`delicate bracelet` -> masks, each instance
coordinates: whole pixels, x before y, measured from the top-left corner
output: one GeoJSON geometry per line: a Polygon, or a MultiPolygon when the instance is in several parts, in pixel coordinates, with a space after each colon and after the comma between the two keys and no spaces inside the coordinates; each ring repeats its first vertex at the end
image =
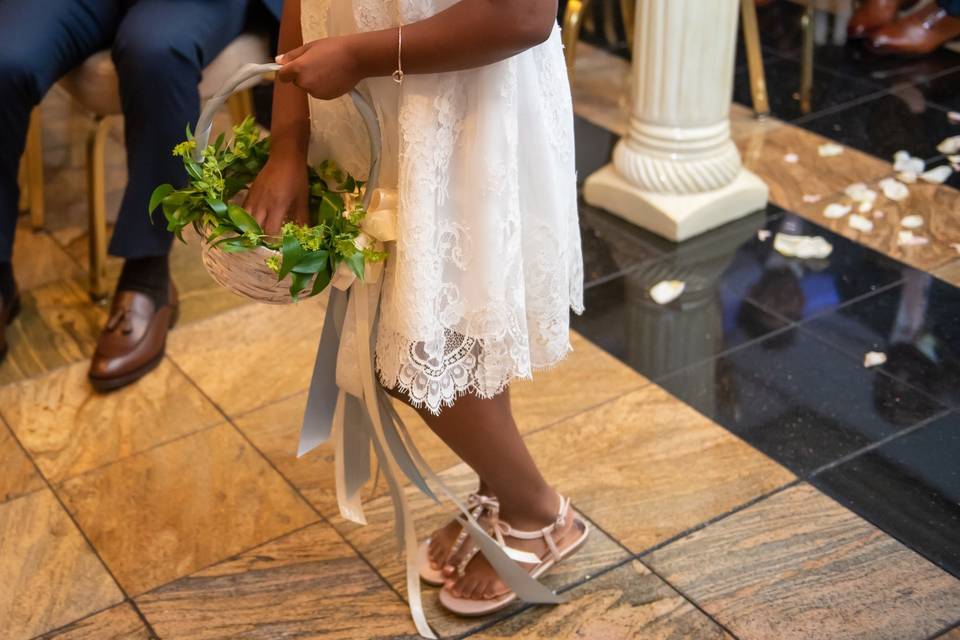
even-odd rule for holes
{"type": "Polygon", "coordinates": [[[393,72],[392,77],[397,84],[401,84],[403,80],[404,74],[402,67],[402,24],[398,28],[398,50],[397,69],[393,72]]]}

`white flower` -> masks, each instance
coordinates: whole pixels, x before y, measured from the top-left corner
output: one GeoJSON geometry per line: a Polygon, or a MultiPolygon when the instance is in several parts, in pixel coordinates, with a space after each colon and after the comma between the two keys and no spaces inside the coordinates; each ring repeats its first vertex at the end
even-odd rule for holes
{"type": "Polygon", "coordinates": [[[668,304],[678,298],[684,292],[686,284],[683,281],[673,280],[659,282],[651,288],[649,292],[650,296],[657,304],[664,305],[668,304]]]}
{"type": "Polygon", "coordinates": [[[863,367],[870,368],[884,364],[887,360],[886,354],[879,352],[874,352],[872,351],[865,354],[863,367]]]}

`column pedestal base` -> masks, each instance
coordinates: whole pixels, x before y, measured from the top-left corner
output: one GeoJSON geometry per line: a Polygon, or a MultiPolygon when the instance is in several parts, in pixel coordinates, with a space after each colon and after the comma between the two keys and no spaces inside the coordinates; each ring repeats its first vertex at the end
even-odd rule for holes
{"type": "Polygon", "coordinates": [[[691,195],[662,194],[643,191],[621,177],[611,163],[588,177],[583,188],[584,198],[588,204],[607,210],[636,225],[676,242],[682,241],[764,208],[768,200],[768,189],[765,183],[754,174],[744,169],[732,183],[720,189],[691,195]]]}

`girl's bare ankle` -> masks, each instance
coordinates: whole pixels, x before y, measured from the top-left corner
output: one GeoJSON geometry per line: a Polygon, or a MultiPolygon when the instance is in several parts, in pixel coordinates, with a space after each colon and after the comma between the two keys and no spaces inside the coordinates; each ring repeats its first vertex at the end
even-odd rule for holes
{"type": "Polygon", "coordinates": [[[547,526],[555,521],[559,512],[561,499],[554,489],[548,487],[538,492],[524,492],[511,495],[509,500],[501,496],[501,517],[513,527],[520,530],[535,530],[547,526]]]}

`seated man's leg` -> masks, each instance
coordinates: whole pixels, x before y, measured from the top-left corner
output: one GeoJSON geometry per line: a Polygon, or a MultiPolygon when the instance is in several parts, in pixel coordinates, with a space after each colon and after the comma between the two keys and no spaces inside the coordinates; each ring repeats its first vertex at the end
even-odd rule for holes
{"type": "Polygon", "coordinates": [[[4,329],[10,317],[16,293],[11,262],[19,196],[18,171],[31,111],[57,79],[92,53],[108,46],[119,19],[119,0],[48,0],[41,2],[18,0],[0,0],[0,257],[0,359],[6,352],[4,329]]]}
{"type": "Polygon", "coordinates": [[[113,49],[113,59],[117,68],[124,113],[128,170],[128,180],[109,253],[126,258],[110,317],[140,316],[134,331],[122,332],[123,322],[111,322],[104,331],[91,365],[90,378],[96,389],[107,390],[131,383],[153,368],[163,356],[166,334],[176,315],[176,295],[171,286],[167,257],[173,237],[166,229],[162,214],[149,221],[147,207],[153,189],[164,182],[182,186],[186,179],[181,161],[171,155],[172,148],[184,138],[186,125],[194,126],[200,110],[198,87],[204,68],[225,46],[243,31],[249,0],[140,0],[132,4],[120,23],[113,49]]]}

